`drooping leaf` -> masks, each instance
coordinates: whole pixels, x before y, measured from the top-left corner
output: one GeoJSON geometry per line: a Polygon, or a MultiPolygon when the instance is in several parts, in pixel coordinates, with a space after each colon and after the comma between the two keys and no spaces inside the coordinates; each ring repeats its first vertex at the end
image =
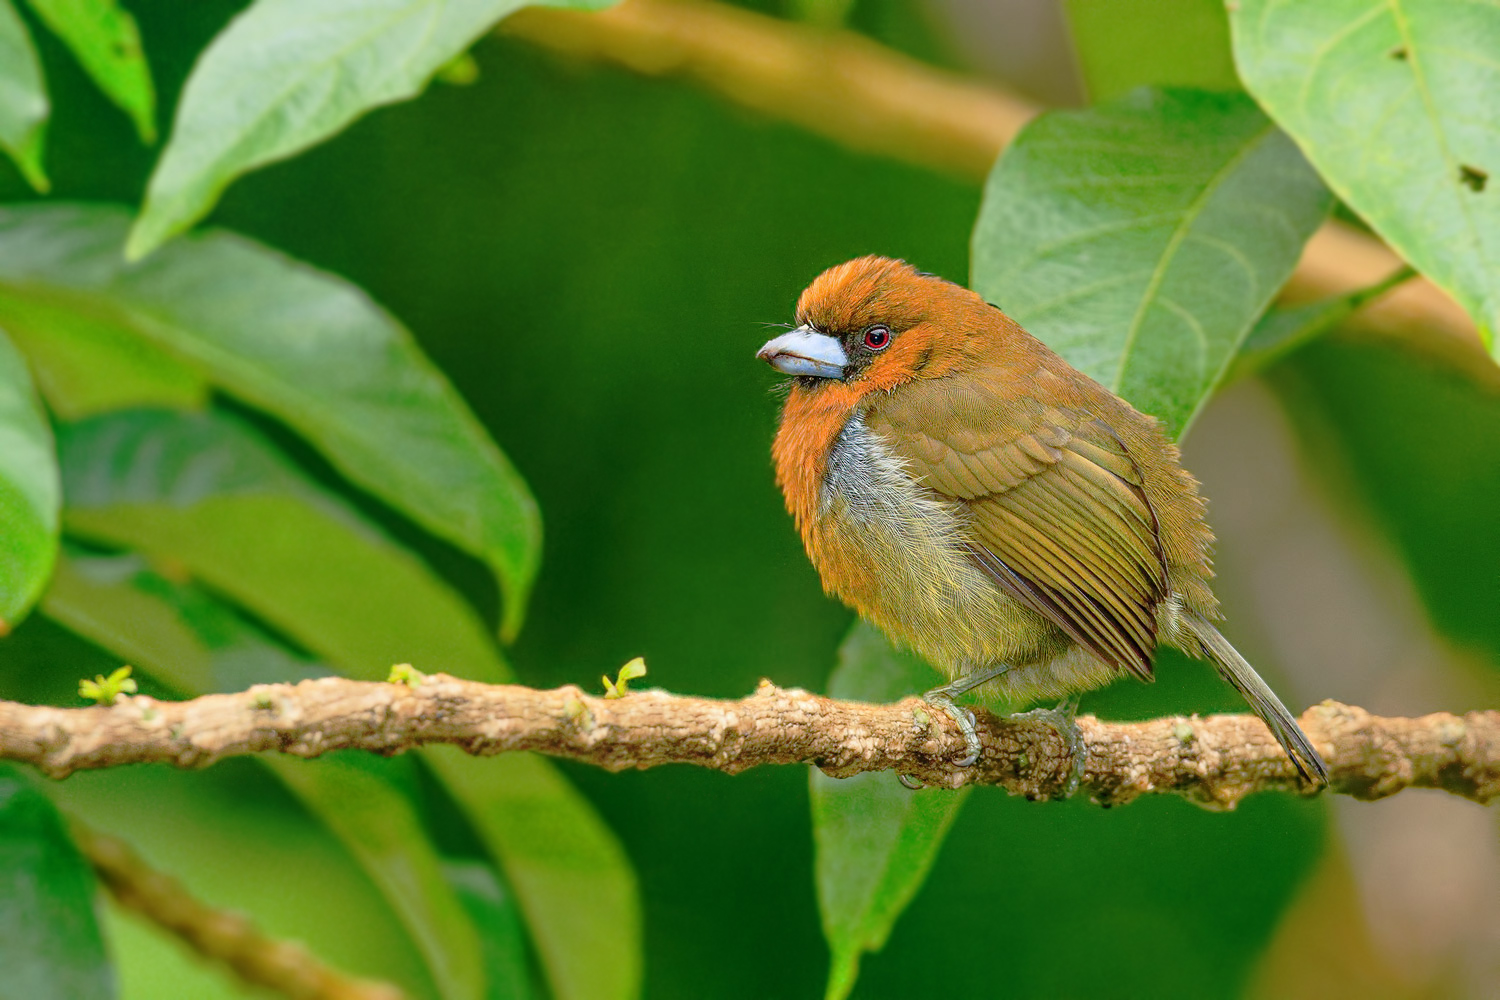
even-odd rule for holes
{"type": "Polygon", "coordinates": [[[43,167],[43,143],[50,107],[42,71],[30,34],[11,0],[0,0],[0,146],[13,160],[23,176],[35,190],[45,192],[50,188],[43,167]]]}
{"type": "MultiPolygon", "coordinates": [[[[169,143],[150,182],[142,215],[131,231],[126,255],[138,260],[205,215],[229,183],[240,174],[290,156],[334,134],[374,107],[409,99],[422,91],[437,71],[464,52],[489,27],[524,4],[524,0],[258,0],[219,35],[202,54],[186,84],[169,143]]],[[[553,0],[551,5],[590,8],[608,6],[610,0],[553,0]]]]}
{"type": "MultiPolygon", "coordinates": [[[[114,414],[64,427],[60,435],[70,530],[93,540],[138,548],[209,583],[342,672],[364,679],[385,680],[393,663],[431,664],[449,672],[496,684],[512,676],[469,608],[410,555],[349,508],[299,474],[244,425],[222,413],[196,415],[144,412],[114,414]]],[[[583,797],[546,761],[516,754],[483,760],[437,747],[423,752],[472,820],[518,897],[555,994],[563,1000],[634,996],[640,977],[639,905],[631,866],[610,830],[583,797]]]]}
{"type": "Polygon", "coordinates": [[[1245,96],[1187,91],[1140,91],[1119,102],[1084,111],[1047,113],[1028,126],[999,159],[990,177],[972,242],[973,287],[1077,367],[1143,411],[1159,417],[1174,438],[1185,431],[1221,379],[1242,339],[1290,274],[1306,241],[1330,208],[1330,197],[1291,142],[1245,96]]]}
{"type": "MultiPolygon", "coordinates": [[[[826,993],[829,1000],[841,1000],[853,990],[862,954],[882,948],[896,921],[923,884],[945,836],[970,790],[907,789],[889,773],[871,773],[835,780],[814,767],[811,772],[811,795],[818,902],[832,959],[826,993]]],[[[935,685],[937,672],[914,655],[896,651],[874,628],[861,622],[851,631],[840,650],[839,664],[830,679],[829,694],[834,698],[890,702],[935,685]]]]}
{"type": "Polygon", "coordinates": [[[317,447],[339,471],[434,534],[489,563],[505,592],[503,630],[510,636],[518,629],[539,558],[540,520],[526,485],[450,385],[416,347],[409,333],[354,286],[229,233],[196,236],[140,265],[125,265],[119,254],[128,218],[118,209],[90,206],[48,205],[0,209],[0,324],[27,328],[29,337],[47,337],[55,321],[74,341],[137,338],[163,350],[230,394],[277,417],[317,447]]]}
{"type": "Polygon", "coordinates": [[[178,409],[199,409],[206,403],[211,388],[207,380],[187,363],[109,319],[35,298],[9,297],[0,302],[0,315],[13,340],[26,356],[34,372],[37,388],[52,412],[62,419],[74,420],[118,409],[159,407],[178,409]]]}
{"type": "Polygon", "coordinates": [[[444,872],[479,933],[486,972],[487,1000],[530,1000],[534,992],[527,968],[524,931],[515,900],[489,865],[470,859],[455,859],[445,863],[444,872]]]}
{"type": "Polygon", "coordinates": [[[348,506],[301,474],[243,422],[219,411],[183,415],[168,411],[125,411],[58,427],[58,444],[68,505],[63,515],[68,532],[97,542],[136,548],[159,560],[179,565],[302,643],[313,654],[356,676],[383,680],[392,663],[424,660],[472,677],[500,671],[498,653],[470,608],[419,561],[348,506]]]}
{"type": "Polygon", "coordinates": [[[59,476],[51,431],[36,399],[24,359],[0,331],[0,637],[23,617],[43,589],[57,554],[60,495],[59,476]]]}
{"type": "Polygon", "coordinates": [[[1500,7],[1487,3],[1452,4],[1434,0],[1335,0],[1306,4],[1245,0],[1230,13],[1235,57],[1246,86],[1276,122],[1294,138],[1332,189],[1412,265],[1452,294],[1473,317],[1493,352],[1500,313],[1500,121],[1494,111],[1500,104],[1500,7]]]}
{"type": "Polygon", "coordinates": [[[1244,376],[1268,367],[1341,324],[1366,304],[1414,275],[1410,268],[1403,268],[1374,285],[1342,295],[1294,306],[1274,307],[1264,314],[1246,338],[1235,357],[1228,380],[1244,376]]]}
{"type": "MultiPolygon", "coordinates": [[[[46,614],[88,640],[128,658],[158,681],[187,696],[325,673],[318,665],[297,657],[218,600],[190,583],[175,583],[154,572],[137,555],[101,556],[72,551],[64,557],[44,605],[46,614]]],[[[345,754],[308,762],[267,754],[261,761],[334,833],[368,873],[421,951],[440,996],[448,1000],[475,1000],[485,994],[480,951],[475,931],[442,873],[441,863],[412,802],[381,771],[385,763],[345,754]]]]}
{"type": "Polygon", "coordinates": [[[416,806],[381,774],[385,761],[363,755],[340,755],[309,762],[274,755],[265,759],[266,766],[343,842],[376,883],[422,952],[441,998],[480,998],[486,996],[484,958],[475,926],[443,876],[440,859],[425,830],[416,806]]]}
{"type": "Polygon", "coordinates": [[[92,870],[71,839],[64,822],[50,801],[13,766],[0,764],[0,971],[0,997],[89,1000],[116,996],[114,975],[106,955],[95,910],[97,887],[92,870]]]}
{"type": "Polygon", "coordinates": [[[553,994],[559,1000],[629,1000],[639,995],[642,973],[642,947],[637,885],[632,868],[613,834],[581,796],[559,794],[565,780],[545,760],[528,754],[507,754],[483,760],[472,759],[453,746],[433,746],[423,756],[463,805],[470,821],[488,842],[505,846],[496,859],[520,900],[553,994]]]}
{"type": "Polygon", "coordinates": [[[1066,0],[1064,7],[1079,68],[1090,99],[1096,103],[1115,99],[1140,86],[1185,86],[1227,90],[1239,87],[1229,40],[1228,26],[1223,0],[1153,0],[1148,4],[1119,3],[1114,0],[1066,0]]]}
{"type": "Polygon", "coordinates": [[[148,144],[155,142],[155,92],[135,19],[114,0],[28,0],[34,11],[68,47],[101,91],[131,118],[142,141],[148,144]]]}

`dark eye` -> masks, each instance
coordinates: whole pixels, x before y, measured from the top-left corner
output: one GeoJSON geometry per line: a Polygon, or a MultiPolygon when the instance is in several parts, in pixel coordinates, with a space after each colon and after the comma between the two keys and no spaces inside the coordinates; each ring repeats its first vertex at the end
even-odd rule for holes
{"type": "Polygon", "coordinates": [[[891,334],[887,327],[880,325],[868,327],[864,334],[863,339],[864,346],[873,351],[883,350],[890,342],[891,334]]]}

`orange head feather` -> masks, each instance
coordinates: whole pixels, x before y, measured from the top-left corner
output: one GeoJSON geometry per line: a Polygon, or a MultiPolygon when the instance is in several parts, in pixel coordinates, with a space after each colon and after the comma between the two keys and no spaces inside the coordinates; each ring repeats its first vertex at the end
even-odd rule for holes
{"type": "Polygon", "coordinates": [[[847,421],[870,393],[890,391],[909,381],[956,374],[1015,352],[1025,335],[1001,313],[966,288],[921,272],[902,261],[867,255],[827,269],[802,292],[795,311],[798,326],[833,338],[841,344],[848,361],[842,378],[794,378],[772,454],[790,511],[804,531],[813,519],[830,449],[847,421]],[[886,328],[889,338],[885,346],[872,350],[865,345],[865,337],[873,328],[886,328]]]}

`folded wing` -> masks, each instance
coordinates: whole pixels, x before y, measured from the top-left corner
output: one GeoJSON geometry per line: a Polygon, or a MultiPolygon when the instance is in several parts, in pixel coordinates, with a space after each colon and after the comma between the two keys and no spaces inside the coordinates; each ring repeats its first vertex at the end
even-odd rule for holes
{"type": "Polygon", "coordinates": [[[906,421],[900,407],[873,415],[870,424],[908,464],[911,473],[936,492],[965,501],[969,517],[967,545],[974,560],[1005,592],[1037,611],[1102,660],[1149,680],[1156,640],[1156,609],[1167,593],[1167,574],[1155,517],[1143,491],[1140,471],[1110,427],[1085,412],[1036,403],[1025,405],[1018,419],[1014,403],[1005,407],[1005,419],[997,417],[998,408],[971,397],[953,400],[950,410],[935,421],[928,405],[919,420],[906,421]]]}

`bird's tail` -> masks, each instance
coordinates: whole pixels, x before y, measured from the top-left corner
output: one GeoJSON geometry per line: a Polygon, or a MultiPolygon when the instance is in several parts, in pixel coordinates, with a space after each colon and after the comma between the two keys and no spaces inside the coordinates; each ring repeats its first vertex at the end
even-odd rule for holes
{"type": "Polygon", "coordinates": [[[1223,678],[1236,688],[1253,710],[1265,723],[1285,751],[1304,779],[1327,785],[1328,780],[1327,766],[1297,722],[1271,689],[1234,647],[1221,634],[1213,624],[1195,613],[1183,610],[1181,619],[1199,640],[1223,678]]]}

